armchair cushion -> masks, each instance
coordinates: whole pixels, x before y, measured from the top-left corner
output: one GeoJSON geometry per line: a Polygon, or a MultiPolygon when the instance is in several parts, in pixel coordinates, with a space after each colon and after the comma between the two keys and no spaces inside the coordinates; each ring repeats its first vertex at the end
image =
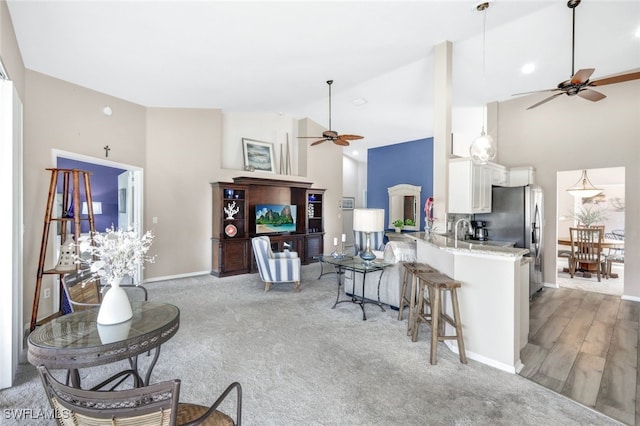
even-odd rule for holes
{"type": "MultiPolygon", "coordinates": [[[[370,238],[371,250],[380,252],[384,251],[385,245],[384,240],[385,234],[383,230],[379,232],[374,232],[370,233],[370,238]]],[[[367,233],[360,231],[354,231],[354,254],[356,255],[365,250],[367,242],[367,233]]]]}

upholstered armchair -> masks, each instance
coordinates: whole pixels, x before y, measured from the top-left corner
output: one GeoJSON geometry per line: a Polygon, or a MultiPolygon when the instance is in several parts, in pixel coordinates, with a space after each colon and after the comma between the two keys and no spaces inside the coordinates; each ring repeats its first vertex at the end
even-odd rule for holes
{"type": "Polygon", "coordinates": [[[265,282],[265,292],[269,291],[272,283],[293,282],[296,291],[300,291],[301,260],[296,252],[288,251],[274,253],[271,248],[270,240],[268,236],[259,236],[252,239],[252,247],[261,280],[265,282]]]}

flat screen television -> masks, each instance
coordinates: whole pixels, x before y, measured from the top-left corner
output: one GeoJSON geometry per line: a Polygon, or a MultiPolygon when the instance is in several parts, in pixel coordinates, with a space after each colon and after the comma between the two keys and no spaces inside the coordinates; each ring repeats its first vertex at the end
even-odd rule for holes
{"type": "Polygon", "coordinates": [[[266,204],[257,204],[255,210],[256,234],[268,234],[292,232],[296,231],[296,205],[266,204]]]}

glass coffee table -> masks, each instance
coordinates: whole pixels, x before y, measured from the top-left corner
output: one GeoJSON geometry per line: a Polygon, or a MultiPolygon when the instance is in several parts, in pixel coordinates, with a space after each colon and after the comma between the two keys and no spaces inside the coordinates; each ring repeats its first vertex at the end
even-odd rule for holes
{"type": "Polygon", "coordinates": [[[376,260],[369,262],[363,261],[360,257],[346,255],[342,256],[323,255],[316,257],[321,263],[330,264],[336,269],[337,281],[337,297],[332,309],[341,303],[349,302],[360,305],[363,315],[363,320],[366,320],[365,304],[374,304],[380,307],[382,311],[385,311],[380,300],[380,285],[382,276],[386,267],[391,266],[391,264],[376,260]],[[365,297],[366,274],[380,271],[380,275],[378,281],[377,296],[377,300],[372,300],[365,297]],[[354,275],[351,297],[346,299],[340,300],[340,289],[343,284],[343,278],[345,271],[352,271],[354,275]],[[355,290],[356,281],[355,276],[356,273],[362,274],[362,296],[356,295],[355,290]]]}

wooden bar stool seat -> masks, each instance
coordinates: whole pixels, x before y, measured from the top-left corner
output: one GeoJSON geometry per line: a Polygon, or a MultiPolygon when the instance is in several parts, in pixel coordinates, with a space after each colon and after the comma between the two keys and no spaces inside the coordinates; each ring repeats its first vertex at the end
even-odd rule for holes
{"type": "Polygon", "coordinates": [[[461,283],[452,279],[445,274],[437,273],[418,273],[418,302],[413,329],[412,340],[416,342],[420,323],[426,323],[431,329],[430,364],[437,364],[437,346],[439,341],[450,340],[457,340],[460,361],[465,364],[467,363],[457,295],[457,289],[461,287],[461,283]],[[453,318],[443,310],[443,293],[446,291],[450,292],[453,311],[453,318]],[[455,335],[445,335],[445,323],[449,323],[455,330],[455,335]],[[427,294],[423,291],[427,288],[427,294]]]}
{"type": "Polygon", "coordinates": [[[404,308],[408,306],[409,310],[407,329],[407,335],[412,335],[412,328],[415,322],[414,317],[417,304],[417,274],[420,273],[437,272],[437,270],[429,265],[424,263],[408,262],[403,263],[404,271],[400,302],[399,306],[398,321],[402,320],[403,316],[404,308]],[[410,297],[407,299],[406,293],[408,285],[410,285],[410,297]]]}

